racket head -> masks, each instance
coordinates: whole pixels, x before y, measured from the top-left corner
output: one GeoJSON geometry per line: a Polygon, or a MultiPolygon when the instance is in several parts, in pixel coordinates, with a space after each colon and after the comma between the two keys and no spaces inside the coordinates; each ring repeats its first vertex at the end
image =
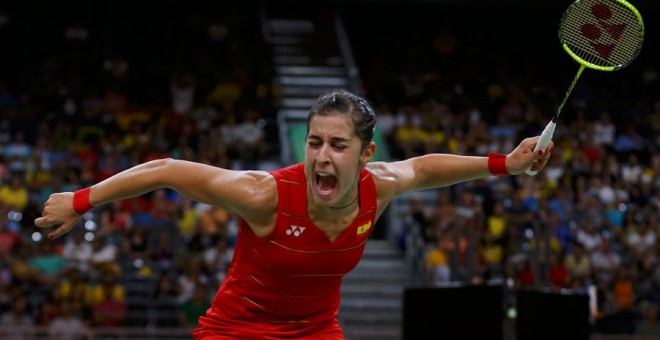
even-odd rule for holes
{"type": "Polygon", "coordinates": [[[614,71],[627,66],[636,58],[640,51],[644,40],[644,27],[643,20],[637,9],[625,0],[576,0],[564,13],[559,24],[559,37],[562,47],[574,60],[588,68],[603,71],[614,71]]]}

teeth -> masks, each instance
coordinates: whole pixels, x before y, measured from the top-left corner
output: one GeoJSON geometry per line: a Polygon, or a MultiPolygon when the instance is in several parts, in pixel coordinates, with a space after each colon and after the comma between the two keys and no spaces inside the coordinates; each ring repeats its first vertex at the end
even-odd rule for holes
{"type": "Polygon", "coordinates": [[[331,174],[327,173],[318,173],[319,176],[324,177],[331,176],[331,174]]]}

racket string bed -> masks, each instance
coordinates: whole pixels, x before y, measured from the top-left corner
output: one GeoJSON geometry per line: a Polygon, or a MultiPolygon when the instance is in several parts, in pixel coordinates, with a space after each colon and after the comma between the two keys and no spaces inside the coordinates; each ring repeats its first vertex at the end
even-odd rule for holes
{"type": "Polygon", "coordinates": [[[639,52],[643,38],[643,23],[639,14],[629,3],[617,0],[582,0],[576,2],[565,12],[560,25],[560,40],[572,54],[590,65],[615,69],[629,65],[639,52]]]}

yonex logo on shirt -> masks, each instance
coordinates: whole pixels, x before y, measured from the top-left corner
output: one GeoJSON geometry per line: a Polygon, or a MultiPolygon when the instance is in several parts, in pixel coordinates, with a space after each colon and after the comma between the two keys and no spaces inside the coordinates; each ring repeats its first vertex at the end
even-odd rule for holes
{"type": "Polygon", "coordinates": [[[304,227],[299,226],[291,225],[289,229],[286,230],[286,235],[292,235],[292,234],[297,237],[301,235],[306,228],[304,227]]]}

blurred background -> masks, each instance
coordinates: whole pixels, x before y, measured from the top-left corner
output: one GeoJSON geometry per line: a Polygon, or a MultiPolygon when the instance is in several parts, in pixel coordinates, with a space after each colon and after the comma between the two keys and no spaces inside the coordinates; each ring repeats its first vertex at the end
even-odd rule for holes
{"type": "MultiPolygon", "coordinates": [[[[136,164],[168,156],[227,168],[268,170],[301,161],[306,114],[318,95],[341,87],[365,96],[377,111],[377,160],[393,161],[432,152],[478,155],[512,150],[521,139],[539,134],[554,113],[579,66],[558,45],[558,20],[571,1],[395,0],[324,1],[44,1],[29,0],[0,2],[0,209],[0,339],[61,339],[188,338],[223,280],[231,258],[237,230],[238,216],[164,190],[95,208],[66,236],[52,242],[33,224],[50,193],[82,189],[136,164]]],[[[660,105],[658,29],[653,19],[660,13],[660,4],[652,1],[634,1],[646,23],[646,39],[640,55],[629,67],[615,72],[585,71],[558,121],[551,161],[538,176],[494,177],[445,188],[409,193],[394,200],[379,222],[360,264],[344,281],[339,319],[348,339],[539,339],[543,338],[648,339],[660,337],[660,153],[660,105]]]]}

